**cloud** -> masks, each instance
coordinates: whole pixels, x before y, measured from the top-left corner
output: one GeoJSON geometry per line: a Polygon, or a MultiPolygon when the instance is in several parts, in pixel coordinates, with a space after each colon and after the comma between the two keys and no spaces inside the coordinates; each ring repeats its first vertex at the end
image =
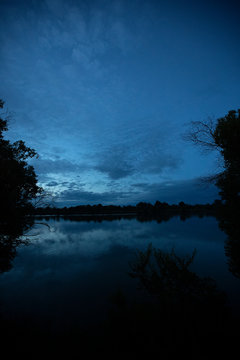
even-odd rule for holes
{"type": "Polygon", "coordinates": [[[58,206],[74,206],[82,204],[96,204],[100,203],[105,204],[127,204],[130,193],[126,192],[108,192],[96,193],[91,191],[79,190],[63,190],[65,191],[59,192],[56,201],[58,206]]]}
{"type": "Polygon", "coordinates": [[[112,181],[113,180],[118,180],[129,176],[133,173],[133,169],[129,166],[128,167],[127,163],[122,162],[122,164],[114,164],[114,166],[111,165],[112,161],[110,162],[104,162],[95,167],[95,169],[103,173],[106,173],[112,181]]]}
{"type": "Polygon", "coordinates": [[[166,146],[166,142],[169,137],[167,126],[164,130],[159,130],[154,124],[150,129],[147,123],[141,125],[134,123],[134,127],[130,127],[117,132],[117,136],[113,137],[112,142],[116,142],[105,146],[104,150],[98,152],[94,156],[97,163],[93,168],[107,175],[112,180],[122,179],[137,174],[161,174],[166,170],[174,170],[178,168],[181,163],[180,152],[177,154],[170,148],[166,146]]]}
{"type": "Polygon", "coordinates": [[[160,183],[148,184],[150,183],[136,183],[132,185],[134,192],[138,192],[139,196],[142,197],[142,201],[145,201],[153,203],[157,200],[164,202],[173,203],[178,203],[181,201],[191,204],[202,203],[210,203],[219,198],[218,192],[218,188],[214,185],[206,182],[198,178],[193,179],[177,181],[167,181],[160,183]]]}
{"type": "Polygon", "coordinates": [[[87,165],[83,164],[77,164],[65,159],[58,160],[44,159],[33,160],[33,164],[37,174],[55,174],[76,173],[80,172],[79,173],[86,170],[87,169],[87,165]]]}
{"type": "Polygon", "coordinates": [[[51,181],[45,185],[49,187],[54,187],[59,185],[59,183],[55,181],[51,181]]]}
{"type": "Polygon", "coordinates": [[[161,174],[164,170],[169,169],[174,169],[178,168],[181,163],[182,160],[178,157],[177,156],[162,150],[158,151],[157,151],[153,148],[147,153],[149,154],[144,153],[139,163],[139,170],[145,173],[150,174],[161,174]]]}
{"type": "Polygon", "coordinates": [[[177,204],[181,201],[191,204],[202,203],[212,203],[215,199],[219,198],[218,193],[218,189],[212,184],[205,183],[199,179],[190,179],[192,180],[174,181],[167,181],[160,183],[148,184],[150,183],[134,183],[128,190],[118,191],[117,190],[101,192],[87,191],[82,188],[71,188],[69,185],[67,190],[58,192],[56,199],[56,206],[71,206],[91,204],[92,205],[100,203],[104,205],[112,204],[115,205],[136,205],[137,203],[142,201],[154,204],[158,200],[162,202],[167,202],[170,204],[177,204]]]}
{"type": "Polygon", "coordinates": [[[123,45],[122,36],[115,36],[118,32],[128,34],[129,30],[126,24],[119,24],[118,14],[113,12],[109,3],[102,6],[94,3],[90,5],[75,1],[65,1],[47,0],[38,5],[34,1],[30,6],[28,1],[14,4],[11,15],[9,11],[3,14],[0,25],[1,55],[1,61],[2,65],[0,69],[1,85],[6,100],[10,99],[10,104],[16,112],[19,121],[15,124],[14,129],[22,137],[32,138],[35,143],[41,138],[43,143],[45,138],[52,138],[59,134],[64,136],[76,125],[76,132],[82,134],[88,132],[90,124],[92,125],[90,132],[98,130],[99,117],[104,118],[113,118],[113,111],[120,96],[122,101],[124,92],[119,84],[120,78],[116,72],[119,62],[116,49],[122,49],[123,45]],[[9,84],[9,77],[5,74],[11,74],[11,81],[9,84]],[[89,126],[82,123],[87,120],[89,126]],[[79,119],[83,120],[79,125],[79,119]],[[9,89],[7,94],[5,89],[9,89]]]}
{"type": "Polygon", "coordinates": [[[112,145],[97,155],[98,160],[98,164],[94,168],[98,171],[108,175],[111,180],[116,180],[130,176],[134,171],[134,167],[130,159],[131,154],[125,147],[121,146],[112,145]]]}
{"type": "MultiPolygon", "coordinates": [[[[121,199],[120,194],[133,182],[154,181],[168,177],[180,178],[203,173],[210,163],[199,166],[199,157],[191,151],[187,152],[179,142],[175,131],[182,131],[182,123],[190,117],[197,118],[214,107],[220,112],[223,103],[226,108],[235,101],[238,91],[234,91],[223,101],[209,104],[209,108],[193,97],[195,86],[199,89],[204,79],[213,80],[212,75],[202,76],[208,64],[203,56],[211,45],[212,63],[222,54],[211,43],[198,43],[199,51],[189,53],[197,33],[188,32],[184,24],[176,34],[173,25],[177,17],[170,8],[166,13],[155,12],[153,3],[136,1],[130,2],[110,0],[78,1],[56,0],[32,1],[24,0],[20,2],[12,1],[2,7],[0,27],[1,52],[0,86],[8,107],[16,112],[16,121],[10,129],[11,140],[23,139],[41,155],[40,159],[33,163],[42,183],[47,183],[54,191],[54,181],[58,183],[56,191],[69,189],[69,184],[60,184],[65,180],[76,180],[78,174],[84,173],[82,177],[91,198],[95,196],[91,191],[101,191],[110,190],[109,183],[116,192],[110,192],[114,199],[121,199]],[[187,160],[178,173],[183,152],[187,160]],[[149,7],[148,12],[143,11],[149,7]]],[[[131,194],[131,201],[157,198],[159,193],[163,198],[170,188],[174,193],[174,187],[157,184],[149,188],[137,186],[131,194]]],[[[228,76],[230,84],[239,84],[222,70],[229,63],[223,61],[223,65],[216,67],[221,75],[228,76]]],[[[176,194],[184,194],[184,187],[175,184],[176,194]]],[[[206,27],[206,33],[214,27],[206,27]]],[[[220,48],[224,52],[225,41],[220,48]]],[[[232,52],[227,52],[230,60],[232,52]]]]}
{"type": "Polygon", "coordinates": [[[119,152],[105,152],[99,162],[94,168],[96,170],[107,175],[111,180],[117,180],[121,179],[137,174],[141,175],[146,174],[160,174],[167,169],[176,169],[179,165],[182,160],[170,154],[167,154],[162,152],[158,154],[150,154],[146,155],[143,150],[141,156],[141,149],[138,153],[130,152],[128,155],[120,150],[119,152]]]}

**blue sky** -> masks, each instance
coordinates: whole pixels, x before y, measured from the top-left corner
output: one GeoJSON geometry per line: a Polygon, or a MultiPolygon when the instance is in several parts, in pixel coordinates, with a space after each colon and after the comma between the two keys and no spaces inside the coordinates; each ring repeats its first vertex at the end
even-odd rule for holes
{"type": "Polygon", "coordinates": [[[182,1],[98,0],[94,1],[36,0],[22,1],[0,0],[0,95],[12,116],[9,126],[8,137],[12,140],[22,139],[30,146],[36,149],[41,157],[33,162],[40,184],[53,193],[57,206],[94,203],[134,204],[140,201],[197,202],[212,202],[217,195],[217,189],[199,180],[220,170],[220,165],[216,154],[204,154],[192,145],[183,141],[182,136],[190,121],[223,116],[230,110],[239,108],[240,79],[239,48],[240,29],[239,24],[239,5],[232,1],[182,1]]]}

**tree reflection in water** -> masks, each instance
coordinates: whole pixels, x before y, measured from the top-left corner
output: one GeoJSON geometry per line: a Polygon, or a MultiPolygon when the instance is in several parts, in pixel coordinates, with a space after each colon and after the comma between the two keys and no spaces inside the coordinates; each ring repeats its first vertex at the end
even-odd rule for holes
{"type": "Polygon", "coordinates": [[[15,215],[14,217],[5,217],[1,219],[0,224],[0,273],[8,271],[12,268],[12,262],[16,255],[17,247],[21,245],[27,245],[29,241],[26,235],[27,231],[32,227],[34,222],[33,218],[23,216],[19,216],[15,215]]]}
{"type": "Polygon", "coordinates": [[[225,206],[224,211],[219,214],[218,213],[219,228],[226,233],[227,237],[225,244],[225,253],[228,259],[229,271],[236,277],[240,279],[240,222],[239,207],[233,207],[225,206]]]}
{"type": "MultiPolygon", "coordinates": [[[[123,293],[119,292],[112,297],[112,303],[108,317],[100,329],[81,332],[78,327],[60,335],[52,332],[48,329],[41,329],[29,320],[27,325],[19,322],[0,319],[2,341],[10,347],[13,341],[24,353],[24,340],[28,342],[28,350],[34,352],[40,341],[43,352],[51,350],[55,354],[63,353],[70,355],[87,350],[91,352],[134,353],[158,353],[166,358],[183,354],[188,357],[196,359],[212,357],[213,359],[224,351],[228,351],[236,346],[239,337],[238,324],[239,319],[235,319],[227,305],[225,294],[217,288],[215,281],[210,278],[202,278],[190,269],[195,257],[195,252],[188,256],[180,256],[174,251],[167,253],[154,248],[150,245],[146,250],[137,252],[136,260],[130,264],[130,276],[138,282],[142,290],[140,298],[133,303],[129,302],[123,293]]],[[[28,243],[28,239],[24,236],[33,224],[33,219],[26,217],[14,217],[14,227],[12,219],[6,219],[0,223],[0,273],[10,270],[19,245],[28,243]]],[[[235,276],[239,277],[239,224],[237,227],[237,216],[233,217],[224,215],[219,218],[219,225],[229,235],[225,245],[226,253],[229,257],[229,268],[235,276]]]]}
{"type": "Polygon", "coordinates": [[[133,278],[138,280],[141,288],[145,291],[142,301],[129,304],[121,291],[113,296],[113,306],[110,313],[108,325],[109,333],[113,334],[111,343],[115,351],[125,351],[156,352],[165,356],[171,355],[178,356],[182,353],[186,356],[196,359],[213,354],[220,353],[228,347],[237,344],[236,324],[226,303],[226,295],[218,289],[214,280],[210,278],[201,278],[190,269],[195,256],[195,252],[190,256],[180,257],[173,250],[169,253],[154,248],[150,245],[145,252],[138,251],[136,261],[130,264],[131,271],[129,275],[133,278]]]}

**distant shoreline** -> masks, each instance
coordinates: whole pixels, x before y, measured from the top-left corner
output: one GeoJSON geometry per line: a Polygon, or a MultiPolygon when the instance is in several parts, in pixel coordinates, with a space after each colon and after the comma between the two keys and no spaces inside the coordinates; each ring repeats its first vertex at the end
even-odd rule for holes
{"type": "Polygon", "coordinates": [[[136,219],[141,222],[155,220],[159,222],[167,221],[174,217],[178,217],[183,221],[194,216],[201,218],[202,217],[216,217],[222,213],[224,206],[221,201],[217,200],[212,204],[202,204],[190,205],[183,202],[177,204],[170,205],[166,203],[162,203],[158,201],[153,205],[149,203],[141,202],[135,206],[129,205],[131,206],[97,205],[81,205],[74,207],[55,208],[51,207],[43,208],[36,208],[28,215],[32,215],[36,218],[45,218],[45,220],[56,219],[66,219],[74,221],[96,221],[130,219],[136,219]]]}

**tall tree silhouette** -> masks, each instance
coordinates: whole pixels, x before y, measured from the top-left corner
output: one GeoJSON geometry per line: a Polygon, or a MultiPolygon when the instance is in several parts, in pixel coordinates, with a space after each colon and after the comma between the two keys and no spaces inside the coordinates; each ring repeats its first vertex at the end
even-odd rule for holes
{"type": "MultiPolygon", "coordinates": [[[[11,212],[18,210],[22,211],[31,205],[31,200],[35,198],[43,192],[42,188],[37,185],[37,178],[33,167],[28,164],[26,160],[38,156],[35,150],[26,146],[24,142],[21,140],[12,143],[8,140],[4,139],[3,132],[8,130],[7,119],[2,113],[0,116],[0,170],[1,168],[0,177],[0,207],[3,213],[8,214],[11,212]]],[[[1,99],[0,102],[0,108],[3,109],[4,103],[1,99]]]]}
{"type": "Polygon", "coordinates": [[[220,118],[215,121],[211,119],[204,121],[198,121],[192,122],[192,126],[188,133],[185,136],[186,139],[197,145],[200,145],[203,149],[208,150],[217,149],[223,158],[224,171],[214,177],[215,183],[219,187],[221,198],[231,205],[239,204],[240,194],[240,108],[237,111],[233,110],[229,111],[225,116],[220,118]]]}

